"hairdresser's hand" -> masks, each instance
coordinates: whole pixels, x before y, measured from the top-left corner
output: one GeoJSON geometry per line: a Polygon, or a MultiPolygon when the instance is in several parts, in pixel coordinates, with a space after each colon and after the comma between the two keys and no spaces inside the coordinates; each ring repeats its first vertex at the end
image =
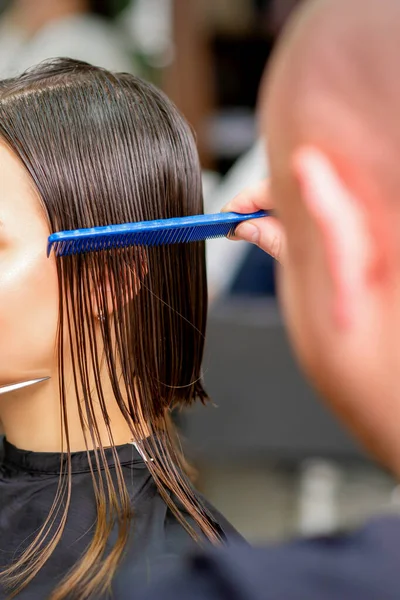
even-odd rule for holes
{"type": "MultiPolygon", "coordinates": [[[[244,222],[237,227],[234,236],[230,239],[237,240],[244,240],[257,245],[263,250],[282,263],[284,260],[285,247],[286,243],[285,234],[282,225],[276,217],[270,216],[268,217],[244,222]]],[[[246,188],[223,208],[224,212],[252,213],[261,210],[270,210],[274,208],[273,202],[270,193],[269,184],[268,180],[263,180],[254,186],[246,188]]]]}

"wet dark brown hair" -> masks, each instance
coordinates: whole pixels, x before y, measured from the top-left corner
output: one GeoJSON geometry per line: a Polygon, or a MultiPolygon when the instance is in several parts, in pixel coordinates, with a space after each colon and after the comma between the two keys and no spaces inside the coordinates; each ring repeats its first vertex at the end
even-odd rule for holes
{"type": "MultiPolygon", "coordinates": [[[[52,599],[97,597],[108,589],[123,553],[134,516],[114,444],[107,409],[108,402],[116,402],[145,456],[155,459],[146,463],[162,496],[179,521],[195,539],[220,540],[213,522],[183,472],[182,461],[169,426],[169,413],[173,407],[190,405],[194,400],[207,398],[200,379],[206,320],[207,298],[204,243],[152,248],[132,248],[106,251],[57,259],[60,296],[58,347],[62,425],[66,442],[58,492],[47,520],[30,545],[1,576],[12,595],[28,584],[49,557],[63,534],[71,495],[71,482],[65,366],[71,359],[75,394],[87,448],[95,448],[92,473],[98,517],[92,541],[85,555],[53,593],[52,599]],[[108,469],[93,400],[99,403],[117,468],[114,475],[108,469]],[[110,553],[106,554],[106,542],[115,523],[118,528],[118,540],[110,553]],[[114,398],[105,398],[101,384],[104,370],[112,386],[114,398]],[[195,528],[185,519],[174,497],[191,517],[195,528]],[[99,322],[93,310],[93,294],[101,318],[99,322]]],[[[188,125],[170,101],[157,88],[129,74],[114,74],[81,62],[63,59],[44,63],[17,78],[0,82],[0,136],[26,168],[39,194],[51,231],[197,214],[203,211],[201,175],[195,143],[188,125]]]]}

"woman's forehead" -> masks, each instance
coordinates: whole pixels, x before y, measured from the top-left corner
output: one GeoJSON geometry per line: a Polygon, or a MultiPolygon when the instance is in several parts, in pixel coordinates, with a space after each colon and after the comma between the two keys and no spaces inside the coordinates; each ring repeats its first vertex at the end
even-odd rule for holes
{"type": "Polygon", "coordinates": [[[5,144],[0,142],[0,213],[6,212],[9,213],[21,212],[21,218],[25,218],[33,213],[38,214],[39,205],[37,195],[34,190],[30,177],[19,160],[5,144]]]}

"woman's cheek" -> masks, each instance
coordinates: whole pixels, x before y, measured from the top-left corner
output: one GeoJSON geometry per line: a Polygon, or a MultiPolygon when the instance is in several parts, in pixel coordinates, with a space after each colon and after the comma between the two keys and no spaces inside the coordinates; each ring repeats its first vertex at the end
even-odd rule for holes
{"type": "Polygon", "coordinates": [[[58,317],[58,291],[57,274],[54,262],[38,256],[37,260],[17,261],[8,266],[7,272],[0,272],[0,385],[15,379],[19,379],[28,376],[38,376],[53,369],[54,354],[58,317]]]}
{"type": "MultiPolygon", "coordinates": [[[[31,283],[30,288],[32,291],[32,305],[33,311],[29,310],[32,323],[30,328],[33,335],[32,342],[37,344],[42,349],[42,355],[52,354],[55,346],[55,341],[57,329],[59,307],[58,296],[59,295],[57,273],[54,261],[45,258],[38,261],[31,273],[31,283]]],[[[26,300],[29,301],[29,296],[26,296],[26,300]]]]}

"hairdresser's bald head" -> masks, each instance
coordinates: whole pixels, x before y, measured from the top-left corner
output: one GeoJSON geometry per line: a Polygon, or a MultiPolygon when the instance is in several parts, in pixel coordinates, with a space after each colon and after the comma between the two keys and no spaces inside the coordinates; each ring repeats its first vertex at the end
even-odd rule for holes
{"type": "Polygon", "coordinates": [[[279,136],[280,159],[284,160],[296,146],[303,144],[315,144],[335,155],[339,163],[353,160],[358,163],[359,175],[363,182],[379,187],[385,196],[391,191],[400,199],[400,81],[399,71],[400,51],[400,0],[313,0],[303,4],[283,35],[269,73],[263,83],[260,107],[264,126],[271,130],[271,137],[279,136]]]}
{"type": "Polygon", "coordinates": [[[400,374],[400,221],[400,0],[313,0],[302,4],[283,35],[262,86],[260,104],[262,130],[267,136],[271,169],[272,193],[288,237],[287,261],[279,279],[279,286],[292,339],[300,359],[309,375],[337,411],[379,455],[400,472],[400,374]]]}

